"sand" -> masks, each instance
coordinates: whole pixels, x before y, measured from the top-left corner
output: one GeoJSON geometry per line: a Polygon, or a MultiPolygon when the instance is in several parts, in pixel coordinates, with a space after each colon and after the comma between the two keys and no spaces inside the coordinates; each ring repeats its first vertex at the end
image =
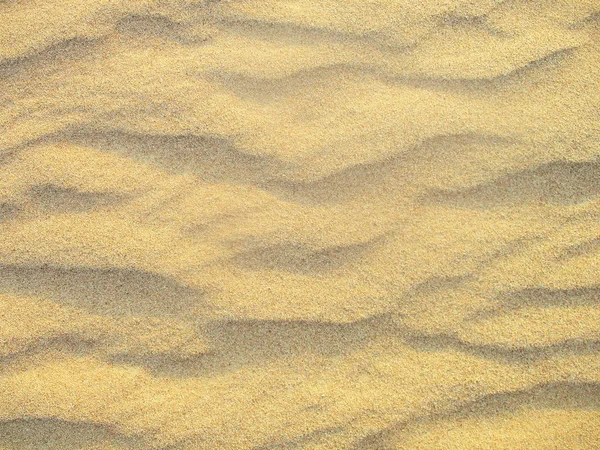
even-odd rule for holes
{"type": "Polygon", "coordinates": [[[545,450],[594,450],[600,448],[600,5],[599,0],[118,0],[3,0],[0,11],[0,449],[70,449],[545,450]]]}

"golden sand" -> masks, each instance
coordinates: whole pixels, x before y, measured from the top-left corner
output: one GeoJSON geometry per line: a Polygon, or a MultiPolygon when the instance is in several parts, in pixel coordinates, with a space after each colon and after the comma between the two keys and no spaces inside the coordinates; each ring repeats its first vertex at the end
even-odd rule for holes
{"type": "Polygon", "coordinates": [[[41,449],[574,450],[600,450],[600,0],[3,0],[0,11],[0,449],[41,449]]]}

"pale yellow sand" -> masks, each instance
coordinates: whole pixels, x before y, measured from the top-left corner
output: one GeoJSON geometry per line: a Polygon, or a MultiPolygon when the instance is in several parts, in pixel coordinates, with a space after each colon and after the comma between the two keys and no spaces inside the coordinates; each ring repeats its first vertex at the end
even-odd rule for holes
{"type": "Polygon", "coordinates": [[[0,10],[0,449],[115,449],[592,450],[600,448],[600,3],[596,0],[129,0],[4,0],[0,10]]]}

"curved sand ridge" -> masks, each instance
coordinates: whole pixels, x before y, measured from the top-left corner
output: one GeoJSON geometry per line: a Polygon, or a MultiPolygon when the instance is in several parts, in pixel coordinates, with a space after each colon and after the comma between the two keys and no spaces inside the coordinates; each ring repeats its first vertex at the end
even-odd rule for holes
{"type": "Polygon", "coordinates": [[[533,449],[595,449],[600,447],[600,168],[598,145],[600,141],[600,3],[596,0],[382,0],[370,1],[244,0],[216,1],[12,0],[0,5],[0,448],[13,449],[533,449]]]}

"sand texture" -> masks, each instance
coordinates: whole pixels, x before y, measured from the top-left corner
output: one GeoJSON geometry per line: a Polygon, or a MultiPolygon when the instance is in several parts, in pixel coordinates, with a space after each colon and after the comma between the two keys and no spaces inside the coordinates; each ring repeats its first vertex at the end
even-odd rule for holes
{"type": "Polygon", "coordinates": [[[0,0],[0,449],[315,450],[600,450],[600,0],[0,0]]]}

